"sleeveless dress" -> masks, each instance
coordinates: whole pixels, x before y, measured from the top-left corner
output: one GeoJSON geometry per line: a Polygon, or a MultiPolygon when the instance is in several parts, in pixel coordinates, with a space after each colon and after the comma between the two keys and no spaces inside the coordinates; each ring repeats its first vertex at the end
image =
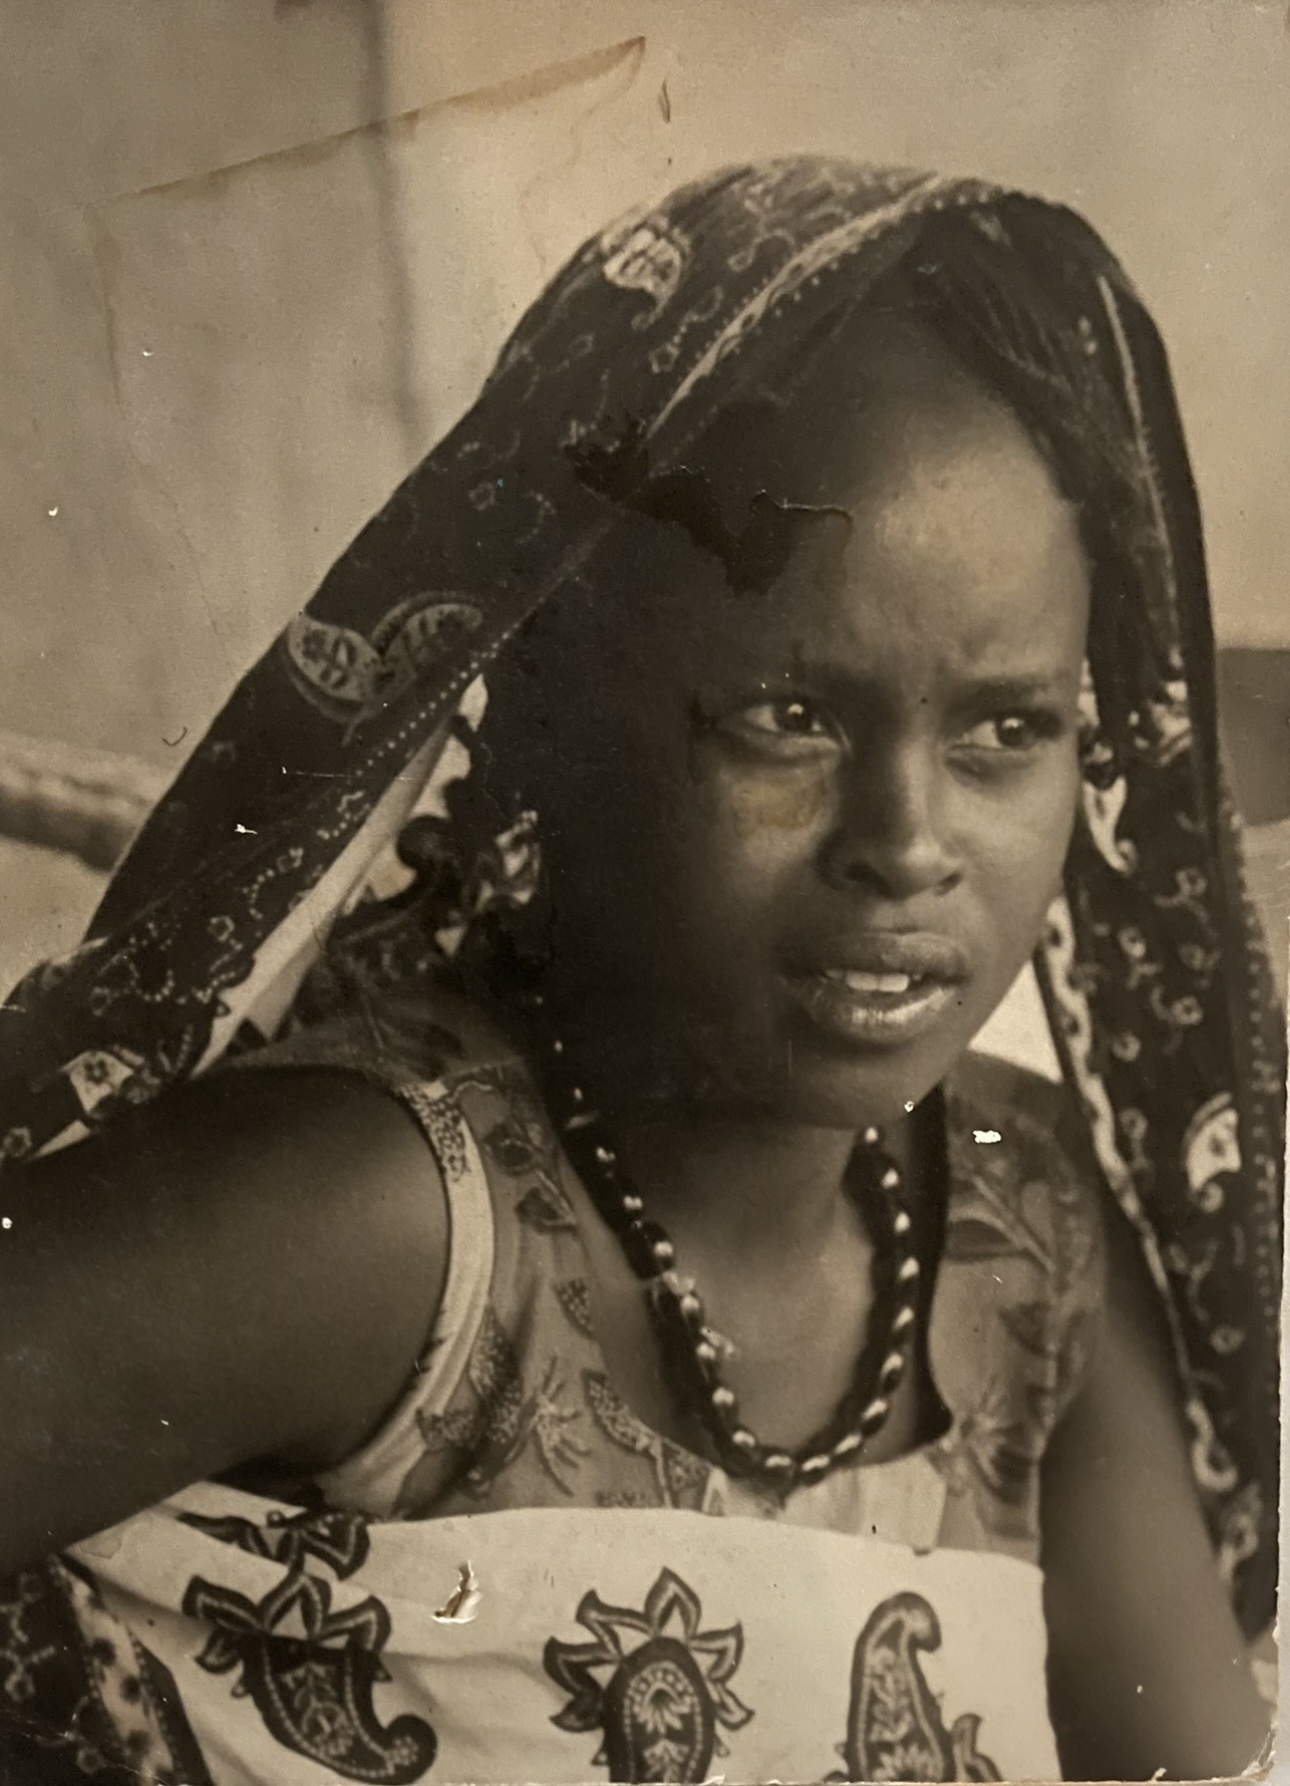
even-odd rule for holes
{"type": "Polygon", "coordinates": [[[1085,1373],[1102,1306],[1103,1246],[1094,1179],[1063,1139],[1063,1092],[989,1057],[966,1057],[946,1084],[950,1178],[946,1228],[927,1332],[929,1367],[950,1421],[942,1437],[896,1460],[843,1470],[774,1502],[645,1425],[614,1390],[589,1315],[585,1246],[568,1188],[570,1170],[523,1062],[467,1008],[426,1015],[390,1007],[279,1043],[224,1069],[327,1064],[359,1072],[396,1095],[417,1119],[446,1190],[451,1230],[447,1287],[431,1338],[403,1400],[360,1453],[312,1484],[253,1494],[226,1484],[202,1484],[79,1548],[70,1567],[82,1626],[128,1630],[135,1705],[151,1704],[147,1738],[189,1786],[334,1786],[334,1781],[1055,1779],[1060,1774],[1047,1712],[1038,1515],[1039,1468],[1047,1439],[1085,1373]],[[437,1619],[469,1563],[482,1595],[471,1623],[437,1619]]]}

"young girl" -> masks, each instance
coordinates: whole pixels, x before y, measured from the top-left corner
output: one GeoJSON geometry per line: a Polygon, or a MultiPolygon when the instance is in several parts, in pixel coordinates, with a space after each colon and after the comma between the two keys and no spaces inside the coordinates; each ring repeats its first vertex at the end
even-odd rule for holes
{"type": "Polygon", "coordinates": [[[522,321],[475,408],[410,477],[236,694],[119,871],[81,951],[32,975],[4,1009],[3,1342],[0,1745],[12,1781],[228,1786],[453,1780],[1196,1778],[1244,1769],[1268,1735],[1243,1642],[1271,1621],[1275,1580],[1280,1035],[1216,758],[1212,657],[1199,520],[1161,344],[1115,260],[1072,213],[983,185],[799,159],[717,174],[588,243],[522,321]],[[968,1049],[1032,954],[1067,1081],[1065,1089],[968,1049]]]}

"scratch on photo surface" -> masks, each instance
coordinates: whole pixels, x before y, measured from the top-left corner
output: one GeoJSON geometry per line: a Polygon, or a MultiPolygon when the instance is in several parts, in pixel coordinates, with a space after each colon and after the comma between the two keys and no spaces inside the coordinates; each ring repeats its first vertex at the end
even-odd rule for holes
{"type": "Polygon", "coordinates": [[[529,209],[540,185],[560,179],[575,169],[582,157],[585,130],[603,107],[626,92],[636,80],[646,52],[646,37],[636,36],[567,64],[559,64],[496,89],[489,103],[499,107],[503,94],[509,94],[506,104],[517,106],[566,88],[615,75],[621,77],[603,91],[597,92],[585,109],[569,121],[569,153],[555,166],[540,170],[518,193],[518,207],[529,236],[529,240],[545,281],[550,271],[540,232],[533,227],[529,209]]]}
{"type": "Polygon", "coordinates": [[[422,119],[447,110],[498,111],[546,97],[566,87],[572,87],[627,66],[633,76],[644,55],[645,37],[637,36],[505,81],[434,99],[389,117],[354,125],[322,136],[172,179],[124,190],[113,195],[96,208],[103,210],[134,200],[187,188],[194,191],[210,188],[252,168],[261,168],[277,163],[307,165],[322,159],[344,142],[375,134],[411,132],[422,119]]]}

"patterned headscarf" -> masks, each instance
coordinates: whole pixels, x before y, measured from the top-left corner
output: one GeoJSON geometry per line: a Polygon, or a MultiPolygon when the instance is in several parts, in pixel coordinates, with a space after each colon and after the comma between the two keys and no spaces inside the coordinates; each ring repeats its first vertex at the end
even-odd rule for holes
{"type": "MultiPolygon", "coordinates": [[[[461,770],[462,741],[478,714],[480,672],[550,596],[582,579],[623,505],[683,463],[685,452],[742,392],[765,385],[896,269],[947,333],[1063,465],[1087,468],[1081,503],[1096,583],[1086,703],[1084,816],[1036,963],[1063,1068],[1083,1107],[1101,1171],[1137,1231],[1170,1319],[1199,1487],[1219,1557],[1248,1630],[1264,1626],[1274,1606],[1278,1444],[1278,1334],[1284,1035],[1257,926],[1243,889],[1236,825],[1218,762],[1212,642],[1199,512],[1163,348],[1146,310],[1102,241],[1071,211],[981,183],[800,157],[719,172],[620,222],[582,247],[518,325],[474,408],[419,465],[333,567],[312,601],[240,685],[115,875],[81,949],[29,975],[0,1015],[0,1144],[9,1159],[48,1151],[277,1032],[295,1009],[324,937],[362,901],[424,789],[461,770]]],[[[386,936],[386,978],[400,970],[393,930],[367,923],[368,938],[386,936]]]]}

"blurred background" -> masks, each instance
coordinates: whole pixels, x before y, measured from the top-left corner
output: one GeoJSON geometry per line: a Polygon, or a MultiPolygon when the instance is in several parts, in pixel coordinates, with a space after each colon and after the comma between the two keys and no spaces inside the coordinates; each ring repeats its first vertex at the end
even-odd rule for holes
{"type": "MultiPolygon", "coordinates": [[[[575,0],[221,0],[217,7],[175,7],[172,0],[0,0],[6,53],[0,75],[0,389],[0,721],[8,832],[23,833],[24,798],[48,805],[82,785],[111,789],[118,831],[181,764],[239,670],[260,652],[391,487],[469,402],[505,333],[563,255],[616,211],[722,160],[806,147],[996,176],[1075,203],[1118,248],[1154,309],[1172,353],[1207,518],[1229,750],[1248,819],[1255,890],[1282,961],[1290,893],[1290,612],[1281,581],[1289,547],[1290,40],[1282,7],[1235,0],[794,4],[776,0],[575,0]]],[[[0,841],[0,972],[8,983],[34,956],[71,945],[93,899],[98,873],[69,854],[9,840],[0,841]]],[[[89,852],[100,868],[113,849],[111,824],[89,852]]]]}

